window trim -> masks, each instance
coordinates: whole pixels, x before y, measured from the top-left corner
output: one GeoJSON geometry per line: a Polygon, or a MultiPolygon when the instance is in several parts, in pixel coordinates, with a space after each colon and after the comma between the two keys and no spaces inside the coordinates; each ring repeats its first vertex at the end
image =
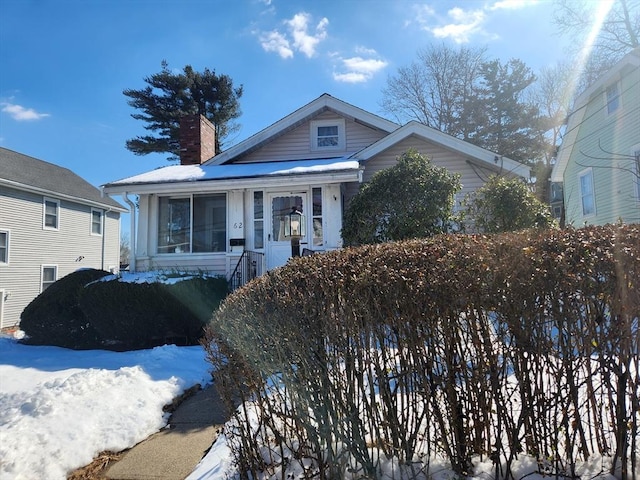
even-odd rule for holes
{"type": "Polygon", "coordinates": [[[45,269],[49,269],[50,268],[54,270],[54,279],[47,287],[54,283],[58,278],[58,265],[52,264],[42,264],[41,266],[40,287],[40,293],[41,293],[47,288],[43,288],[44,284],[44,273],[45,269]]]}
{"type": "Polygon", "coordinates": [[[622,102],[620,80],[615,81],[610,83],[605,86],[603,94],[604,95],[605,113],[607,117],[614,115],[621,111],[622,107],[622,102]],[[615,87],[616,91],[616,96],[609,99],[609,91],[615,87]],[[615,100],[615,109],[610,110],[610,106],[615,100]]]}
{"type": "Polygon", "coordinates": [[[90,231],[91,235],[100,237],[103,235],[104,225],[104,211],[101,209],[91,207],[90,222],[90,231]],[[99,213],[100,217],[100,229],[99,233],[97,233],[93,231],[94,221],[94,213],[99,213]]]}
{"type": "Polygon", "coordinates": [[[310,142],[312,151],[342,151],[346,149],[345,120],[341,118],[340,119],[320,120],[314,120],[310,122],[310,142]],[[330,127],[335,125],[338,129],[338,144],[334,146],[318,146],[318,127],[330,127]]]}
{"type": "Polygon", "coordinates": [[[0,257],[0,265],[9,265],[10,261],[10,230],[6,229],[0,229],[0,234],[5,234],[6,236],[6,261],[2,261],[0,257]]]}
{"type": "Polygon", "coordinates": [[[632,177],[632,181],[634,184],[635,199],[640,202],[640,144],[636,144],[631,148],[632,166],[633,173],[632,177]]]}
{"type": "Polygon", "coordinates": [[[595,187],[595,183],[593,174],[593,170],[590,166],[578,173],[578,184],[580,191],[581,211],[583,217],[592,217],[596,215],[597,210],[596,206],[595,187]],[[593,211],[585,213],[584,202],[584,193],[582,190],[582,178],[586,176],[590,176],[591,192],[593,208],[593,211]]]}
{"type": "Polygon", "coordinates": [[[43,197],[43,210],[42,225],[44,230],[59,231],[60,227],[60,214],[61,210],[60,205],[60,200],[47,197],[43,197]],[[46,212],[48,202],[56,204],[56,227],[47,226],[46,224],[47,210],[46,212]]]}

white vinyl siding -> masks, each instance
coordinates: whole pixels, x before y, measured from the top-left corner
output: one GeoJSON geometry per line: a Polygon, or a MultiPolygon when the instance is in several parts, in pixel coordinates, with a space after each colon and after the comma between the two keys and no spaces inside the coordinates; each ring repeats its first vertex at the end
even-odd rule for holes
{"type": "Polygon", "coordinates": [[[103,230],[103,212],[102,210],[91,208],[91,234],[94,235],[102,236],[103,230]]]}
{"type": "Polygon", "coordinates": [[[384,137],[386,133],[380,131],[341,117],[330,111],[326,111],[312,120],[336,124],[340,120],[344,121],[345,143],[343,149],[328,150],[311,150],[311,121],[305,122],[257,150],[248,154],[237,161],[237,163],[246,163],[255,162],[323,158],[334,156],[338,157],[350,153],[354,153],[374,143],[384,137]]]}
{"type": "MultiPolygon", "coordinates": [[[[483,165],[472,163],[458,153],[430,143],[416,137],[409,137],[367,161],[362,182],[369,182],[375,173],[393,166],[397,163],[397,158],[410,149],[414,149],[431,159],[433,164],[445,168],[450,172],[461,174],[462,189],[458,196],[460,198],[480,188],[491,174],[499,172],[498,168],[493,169],[483,165]]],[[[351,197],[357,193],[360,184],[348,184],[345,194],[347,204],[351,197]]]]}
{"type": "Polygon", "coordinates": [[[113,211],[103,213],[103,237],[91,235],[91,206],[63,200],[55,201],[59,205],[58,230],[43,228],[43,195],[0,186],[0,214],[2,223],[0,229],[10,231],[9,246],[9,263],[0,265],[0,286],[9,297],[5,300],[2,329],[18,325],[23,309],[41,292],[41,265],[56,265],[58,279],[82,268],[105,268],[109,265],[119,265],[120,229],[120,213],[113,211]]]}
{"type": "Polygon", "coordinates": [[[58,269],[56,265],[42,265],[41,272],[41,287],[40,292],[43,292],[45,290],[57,280],[57,273],[58,269]]]}
{"type": "Polygon", "coordinates": [[[60,212],[60,204],[59,200],[44,198],[43,201],[43,229],[54,230],[59,230],[60,212]]]}
{"type": "Polygon", "coordinates": [[[7,265],[9,262],[9,258],[10,234],[8,230],[0,230],[0,265],[7,265]]]}

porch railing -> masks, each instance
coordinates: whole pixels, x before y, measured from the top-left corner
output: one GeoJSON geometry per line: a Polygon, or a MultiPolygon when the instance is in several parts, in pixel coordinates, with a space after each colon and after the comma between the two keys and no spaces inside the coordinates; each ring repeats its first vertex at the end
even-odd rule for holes
{"type": "Polygon", "coordinates": [[[264,273],[264,254],[257,252],[245,250],[242,254],[234,270],[229,279],[228,284],[231,292],[247,283],[254,278],[258,277],[264,273]]]}

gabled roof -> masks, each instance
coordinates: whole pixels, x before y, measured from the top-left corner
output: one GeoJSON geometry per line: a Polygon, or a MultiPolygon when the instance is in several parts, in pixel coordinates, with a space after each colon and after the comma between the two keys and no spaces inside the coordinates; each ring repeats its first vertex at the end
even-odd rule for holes
{"type": "Polygon", "coordinates": [[[640,46],[626,55],[608,71],[604,74],[586,90],[577,97],[573,110],[569,117],[566,131],[551,176],[551,182],[563,182],[565,170],[572,155],[579,131],[589,102],[593,96],[614,81],[624,67],[628,65],[640,68],[640,46]]]}
{"type": "Polygon", "coordinates": [[[102,196],[101,191],[68,169],[4,148],[0,148],[0,186],[5,186],[24,191],[45,195],[102,208],[123,212],[129,211],[111,198],[102,196]]]}
{"type": "Polygon", "coordinates": [[[267,144],[284,134],[325,111],[330,110],[364,125],[389,133],[397,129],[400,125],[340,100],[325,93],[316,99],[254,135],[205,162],[204,165],[219,165],[227,163],[237,157],[246,154],[267,144]]]}
{"type": "Polygon", "coordinates": [[[474,145],[416,121],[411,121],[380,140],[356,153],[351,158],[361,161],[365,161],[369,159],[409,137],[415,136],[447,149],[456,151],[466,156],[472,161],[487,165],[496,170],[500,169],[528,179],[530,175],[530,168],[526,165],[474,145]]]}

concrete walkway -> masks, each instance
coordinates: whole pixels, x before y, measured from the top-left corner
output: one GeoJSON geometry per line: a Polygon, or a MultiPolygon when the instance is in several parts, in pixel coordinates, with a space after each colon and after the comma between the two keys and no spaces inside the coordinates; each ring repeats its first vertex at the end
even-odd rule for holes
{"type": "Polygon", "coordinates": [[[105,474],[106,479],[119,480],[184,480],[195,468],[217,437],[225,422],[223,405],[214,386],[210,386],[199,391],[179,405],[169,420],[170,427],[164,429],[128,450],[121,459],[108,468],[105,474]]]}

